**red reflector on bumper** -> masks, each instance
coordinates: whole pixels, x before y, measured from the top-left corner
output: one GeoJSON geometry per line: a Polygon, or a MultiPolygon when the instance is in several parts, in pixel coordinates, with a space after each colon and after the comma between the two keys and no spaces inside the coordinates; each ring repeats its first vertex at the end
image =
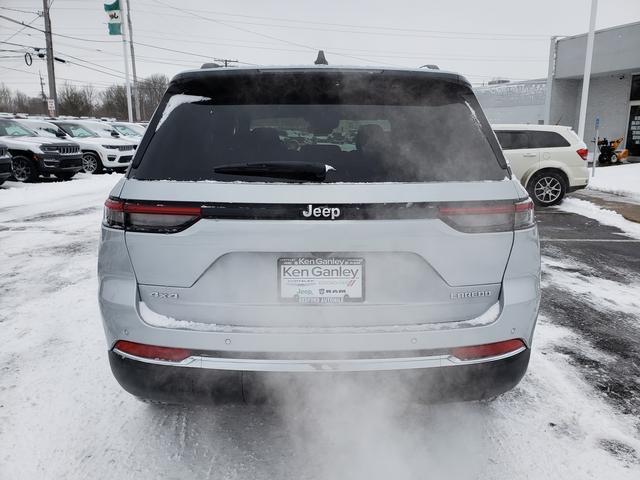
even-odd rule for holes
{"type": "Polygon", "coordinates": [[[497,356],[512,352],[524,347],[526,347],[521,339],[513,339],[505,341],[481,345],[455,348],[451,349],[451,354],[461,360],[472,360],[497,356]]]}
{"type": "Polygon", "coordinates": [[[191,351],[187,349],[155,346],[120,340],[116,344],[114,348],[124,353],[139,357],[169,361],[181,361],[191,356],[191,351]]]}

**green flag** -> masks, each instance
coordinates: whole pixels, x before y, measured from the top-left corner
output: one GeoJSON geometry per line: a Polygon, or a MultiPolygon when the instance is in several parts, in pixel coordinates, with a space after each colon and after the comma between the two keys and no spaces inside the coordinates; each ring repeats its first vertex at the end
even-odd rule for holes
{"type": "Polygon", "coordinates": [[[111,4],[104,4],[104,9],[108,16],[108,29],[110,35],[122,35],[121,26],[121,18],[120,5],[119,0],[115,0],[115,2],[111,4]]]}

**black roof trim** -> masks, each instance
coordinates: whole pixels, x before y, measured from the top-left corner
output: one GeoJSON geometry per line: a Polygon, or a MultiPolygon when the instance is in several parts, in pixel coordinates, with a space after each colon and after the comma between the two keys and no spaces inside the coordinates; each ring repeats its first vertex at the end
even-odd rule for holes
{"type": "Polygon", "coordinates": [[[217,68],[194,70],[190,70],[179,73],[172,78],[169,85],[177,84],[210,77],[241,77],[280,73],[293,74],[310,74],[314,75],[323,74],[351,74],[355,75],[374,74],[394,76],[398,77],[438,79],[466,86],[471,88],[471,84],[465,77],[453,72],[425,69],[398,69],[378,67],[350,67],[304,66],[292,66],[290,67],[263,67],[241,68],[217,68]]]}

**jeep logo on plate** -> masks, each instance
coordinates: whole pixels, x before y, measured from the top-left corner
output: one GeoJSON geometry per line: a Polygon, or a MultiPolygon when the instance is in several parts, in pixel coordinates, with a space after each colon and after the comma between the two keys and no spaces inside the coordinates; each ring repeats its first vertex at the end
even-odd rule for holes
{"type": "Polygon", "coordinates": [[[311,203],[305,209],[301,211],[302,216],[306,218],[314,218],[329,219],[333,220],[341,216],[341,211],[339,207],[318,206],[314,207],[311,203]]]}

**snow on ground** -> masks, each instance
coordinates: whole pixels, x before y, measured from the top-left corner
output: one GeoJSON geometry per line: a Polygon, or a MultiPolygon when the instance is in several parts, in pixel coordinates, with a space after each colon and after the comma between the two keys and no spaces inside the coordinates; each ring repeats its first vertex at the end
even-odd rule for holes
{"type": "Polygon", "coordinates": [[[596,190],[623,196],[628,196],[640,201],[640,162],[633,164],[617,165],[604,168],[596,168],[596,173],[595,177],[591,177],[591,169],[590,174],[588,189],[596,190]]]}
{"type": "MultiPolygon", "coordinates": [[[[553,318],[540,318],[529,373],[516,389],[493,402],[426,406],[397,401],[398,393],[382,386],[374,394],[360,391],[356,401],[348,394],[351,387],[317,395],[313,393],[273,406],[246,405],[194,406],[156,408],[139,402],[119,388],[109,371],[97,304],[96,259],[102,203],[119,176],[82,177],[72,181],[0,189],[0,449],[0,478],[41,479],[117,478],[130,479],[186,478],[263,479],[310,478],[397,479],[412,478],[545,479],[638,479],[640,474],[638,433],[627,417],[618,413],[589,385],[556,346],[583,348],[585,341],[577,334],[554,324],[553,318]]],[[[577,288],[574,282],[566,282],[569,289],[577,288]]]]}
{"type": "Polygon", "coordinates": [[[602,208],[588,201],[576,198],[566,197],[560,205],[556,208],[563,211],[580,215],[594,219],[603,225],[615,227],[621,230],[628,235],[635,238],[640,238],[640,224],[628,220],[618,213],[611,210],[602,208]]]}
{"type": "MultiPolygon", "coordinates": [[[[640,278],[630,283],[603,278],[599,276],[595,268],[582,263],[578,265],[575,260],[570,261],[555,259],[544,255],[542,263],[544,273],[543,284],[555,284],[581,298],[582,301],[590,304],[598,310],[620,312],[634,316],[640,314],[640,278]]],[[[625,279],[621,276],[620,280],[625,279]]]]}

